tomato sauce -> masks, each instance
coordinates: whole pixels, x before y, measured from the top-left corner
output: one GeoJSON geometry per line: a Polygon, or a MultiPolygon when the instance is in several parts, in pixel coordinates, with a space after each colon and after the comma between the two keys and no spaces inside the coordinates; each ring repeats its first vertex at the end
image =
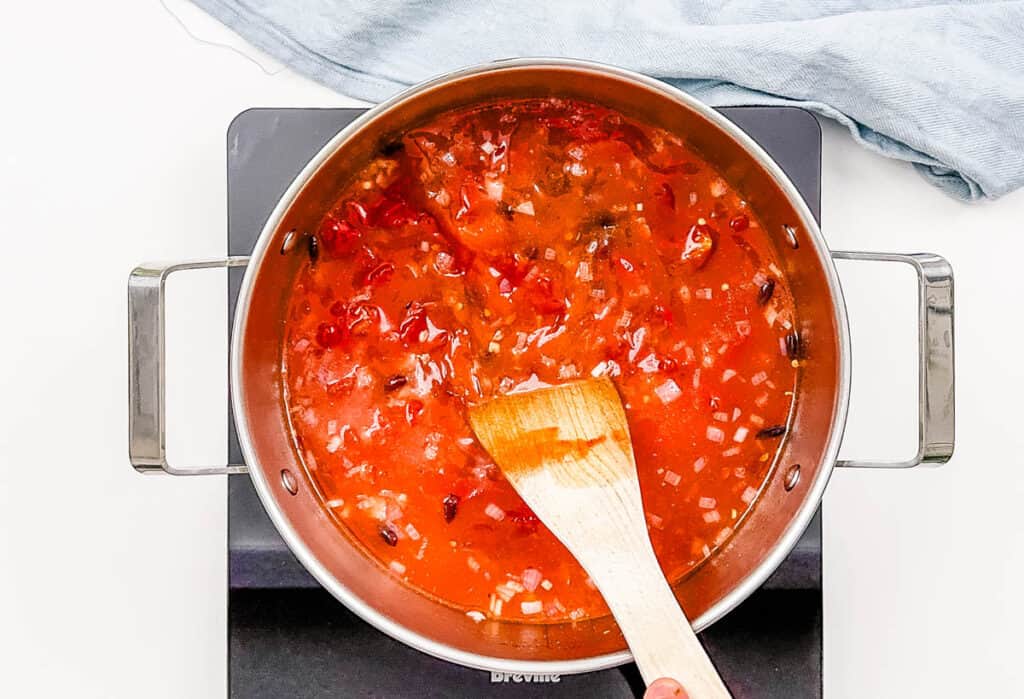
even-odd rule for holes
{"type": "Polygon", "coordinates": [[[667,578],[676,581],[700,564],[729,538],[760,491],[784,434],[803,347],[794,327],[793,302],[772,246],[755,215],[728,182],[680,138],[595,104],[547,99],[497,102],[443,114],[388,143],[344,189],[317,229],[306,234],[309,257],[293,281],[283,353],[286,406],[303,464],[338,526],[404,582],[474,617],[556,622],[608,613],[585,572],[513,491],[474,436],[466,420],[466,407],[498,395],[590,376],[610,375],[621,393],[628,417],[652,542],[667,578]]]}

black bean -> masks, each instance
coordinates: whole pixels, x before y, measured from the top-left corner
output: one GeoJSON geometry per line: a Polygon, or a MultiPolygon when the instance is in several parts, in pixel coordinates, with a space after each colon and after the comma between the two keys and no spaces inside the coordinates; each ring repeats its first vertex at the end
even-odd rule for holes
{"type": "Polygon", "coordinates": [[[615,227],[616,221],[614,216],[610,213],[606,212],[602,212],[595,217],[595,224],[603,229],[607,230],[615,227]]]}
{"type": "Polygon", "coordinates": [[[497,206],[498,213],[508,220],[512,220],[514,216],[514,211],[508,203],[504,201],[499,201],[496,206],[497,206]]]}
{"type": "Polygon", "coordinates": [[[393,526],[389,524],[385,524],[380,527],[379,531],[380,535],[384,542],[390,546],[396,546],[398,542],[398,536],[393,526]]]}
{"type": "Polygon", "coordinates": [[[776,283],[773,279],[769,279],[759,288],[758,300],[758,304],[763,306],[770,301],[774,293],[776,283]]]}
{"type": "Polygon", "coordinates": [[[785,337],[785,342],[787,355],[792,359],[801,359],[805,357],[805,343],[798,331],[794,330],[785,337]]]}
{"type": "Polygon", "coordinates": [[[405,146],[401,139],[395,139],[384,143],[380,148],[380,153],[387,158],[398,154],[404,151],[405,146]]]}
{"type": "Polygon", "coordinates": [[[452,494],[448,494],[444,499],[442,503],[443,507],[443,514],[446,522],[451,522],[456,516],[460,499],[458,495],[452,494]]]}
{"type": "Polygon", "coordinates": [[[308,253],[312,263],[316,263],[319,257],[319,242],[316,234],[311,234],[308,238],[308,253]]]}
{"type": "Polygon", "coordinates": [[[766,439],[780,437],[786,433],[786,429],[785,425],[773,425],[775,426],[768,427],[761,430],[756,434],[756,439],[766,439]]]}
{"type": "Polygon", "coordinates": [[[385,391],[393,391],[404,386],[407,382],[407,377],[403,375],[398,374],[390,377],[385,381],[384,388],[385,391]]]}

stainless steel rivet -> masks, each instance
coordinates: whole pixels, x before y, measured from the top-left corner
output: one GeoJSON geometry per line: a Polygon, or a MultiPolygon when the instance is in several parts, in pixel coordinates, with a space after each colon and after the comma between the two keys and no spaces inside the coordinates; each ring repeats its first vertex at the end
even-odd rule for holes
{"type": "Polygon", "coordinates": [[[280,254],[285,255],[293,250],[298,240],[298,235],[294,229],[287,232],[282,243],[280,250],[280,254]]]}
{"type": "Polygon", "coordinates": [[[281,472],[281,481],[284,488],[293,495],[297,494],[298,485],[294,475],[287,469],[283,469],[281,472]]]}
{"type": "Polygon", "coordinates": [[[787,471],[785,475],[784,484],[786,491],[792,491],[799,482],[800,478],[801,466],[798,464],[793,464],[787,471]]]}
{"type": "Polygon", "coordinates": [[[787,224],[782,226],[786,234],[789,242],[793,249],[798,249],[799,246],[799,242],[797,238],[797,231],[795,227],[787,224]]]}

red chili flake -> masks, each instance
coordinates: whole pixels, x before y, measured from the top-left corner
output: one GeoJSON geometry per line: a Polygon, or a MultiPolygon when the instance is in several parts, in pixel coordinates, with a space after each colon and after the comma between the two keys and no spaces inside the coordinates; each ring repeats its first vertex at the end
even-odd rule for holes
{"type": "Polygon", "coordinates": [[[420,304],[416,302],[411,302],[406,309],[405,315],[399,325],[399,335],[403,342],[409,344],[418,342],[421,334],[427,329],[426,314],[426,309],[420,304]]]}
{"type": "Polygon", "coordinates": [[[498,257],[492,261],[491,266],[499,272],[503,277],[516,286],[520,285],[532,266],[531,260],[527,257],[521,257],[517,254],[509,254],[498,257]]]}
{"type": "Polygon", "coordinates": [[[399,374],[397,374],[390,377],[384,382],[384,391],[393,391],[405,385],[408,380],[406,376],[399,374]]]}
{"type": "Polygon", "coordinates": [[[379,534],[386,544],[393,547],[397,546],[398,540],[398,536],[393,526],[389,524],[385,524],[380,527],[379,534]]]}
{"type": "Polygon", "coordinates": [[[369,304],[360,302],[349,306],[347,310],[347,317],[348,329],[351,334],[358,335],[364,335],[370,332],[373,327],[379,323],[380,313],[377,307],[369,304]]]}
{"type": "Polygon", "coordinates": [[[405,416],[407,423],[411,426],[415,423],[418,417],[422,412],[424,408],[424,405],[420,400],[414,399],[405,404],[405,416]]]}
{"type": "Polygon", "coordinates": [[[732,218],[729,223],[730,226],[733,231],[738,233],[748,229],[749,227],[749,218],[745,215],[741,214],[732,218]]]}
{"type": "Polygon", "coordinates": [[[350,225],[357,226],[366,226],[368,219],[368,213],[365,207],[359,202],[350,199],[345,205],[346,219],[350,225]]]}
{"type": "Polygon", "coordinates": [[[532,510],[526,504],[506,512],[506,517],[512,521],[520,531],[527,534],[531,534],[535,532],[540,524],[540,520],[532,510]]]}
{"type": "Polygon", "coordinates": [[[418,215],[416,211],[403,201],[395,201],[378,211],[377,222],[387,228],[394,228],[414,222],[418,215]]]}
{"type": "Polygon", "coordinates": [[[654,195],[655,199],[662,203],[672,210],[674,211],[676,207],[676,201],[673,189],[668,183],[663,183],[659,189],[655,191],[654,195]]]}
{"type": "Polygon", "coordinates": [[[333,323],[320,323],[316,333],[316,340],[319,345],[325,348],[330,348],[339,345],[344,339],[344,334],[343,330],[333,323]]]}
{"type": "Polygon", "coordinates": [[[358,230],[332,213],[325,217],[318,228],[317,235],[325,248],[332,254],[336,255],[345,253],[351,250],[360,235],[358,230]]]}
{"type": "Polygon", "coordinates": [[[543,314],[552,313],[561,313],[565,311],[565,303],[554,281],[550,276],[541,273],[532,282],[529,294],[529,299],[531,303],[538,312],[543,314]]]}
{"type": "Polygon", "coordinates": [[[655,304],[652,308],[652,315],[668,324],[673,323],[674,315],[670,308],[662,304],[655,304]]]}
{"type": "Polygon", "coordinates": [[[451,523],[457,514],[460,497],[454,493],[450,493],[442,500],[443,514],[445,521],[451,523]]]}
{"type": "Polygon", "coordinates": [[[393,264],[389,262],[383,262],[364,272],[359,275],[359,280],[360,285],[367,285],[382,286],[391,280],[395,272],[395,268],[393,264]]]}

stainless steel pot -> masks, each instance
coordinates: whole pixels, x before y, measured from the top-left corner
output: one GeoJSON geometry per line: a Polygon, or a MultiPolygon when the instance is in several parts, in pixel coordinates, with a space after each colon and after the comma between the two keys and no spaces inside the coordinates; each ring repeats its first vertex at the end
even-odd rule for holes
{"type": "Polygon", "coordinates": [[[954,448],[953,273],[945,260],[933,254],[830,252],[811,214],[785,173],[744,132],[710,108],[664,83],[627,71],[578,60],[511,60],[472,68],[423,83],[372,109],[334,137],[292,182],[266,223],[251,257],[140,266],[129,278],[130,458],[137,470],[178,475],[248,473],[272,521],[297,558],[337,599],[383,632],[438,658],[486,670],[526,673],[577,673],[620,665],[631,658],[611,617],[559,624],[488,621],[478,624],[461,612],[427,598],[400,583],[332,525],[300,465],[283,408],[279,370],[286,291],[300,256],[283,254],[290,232],[312,229],[355,168],[393,135],[437,112],[490,98],[558,95],[600,102],[643,121],[682,134],[737,187],[761,218],[778,251],[797,302],[799,326],[810,360],[802,371],[788,433],[763,494],[745,523],[721,551],[675,586],[676,595],[698,630],[709,626],[759,587],[790,551],[814,514],[834,466],[905,467],[948,461],[954,448]],[[902,262],[913,266],[919,276],[920,414],[919,448],[915,457],[905,462],[836,462],[848,406],[851,358],[847,317],[833,258],[902,262]],[[166,460],[164,413],[164,282],[171,273],[187,269],[247,265],[236,309],[230,357],[231,392],[238,435],[246,465],[192,469],[174,468],[166,460]]]}

